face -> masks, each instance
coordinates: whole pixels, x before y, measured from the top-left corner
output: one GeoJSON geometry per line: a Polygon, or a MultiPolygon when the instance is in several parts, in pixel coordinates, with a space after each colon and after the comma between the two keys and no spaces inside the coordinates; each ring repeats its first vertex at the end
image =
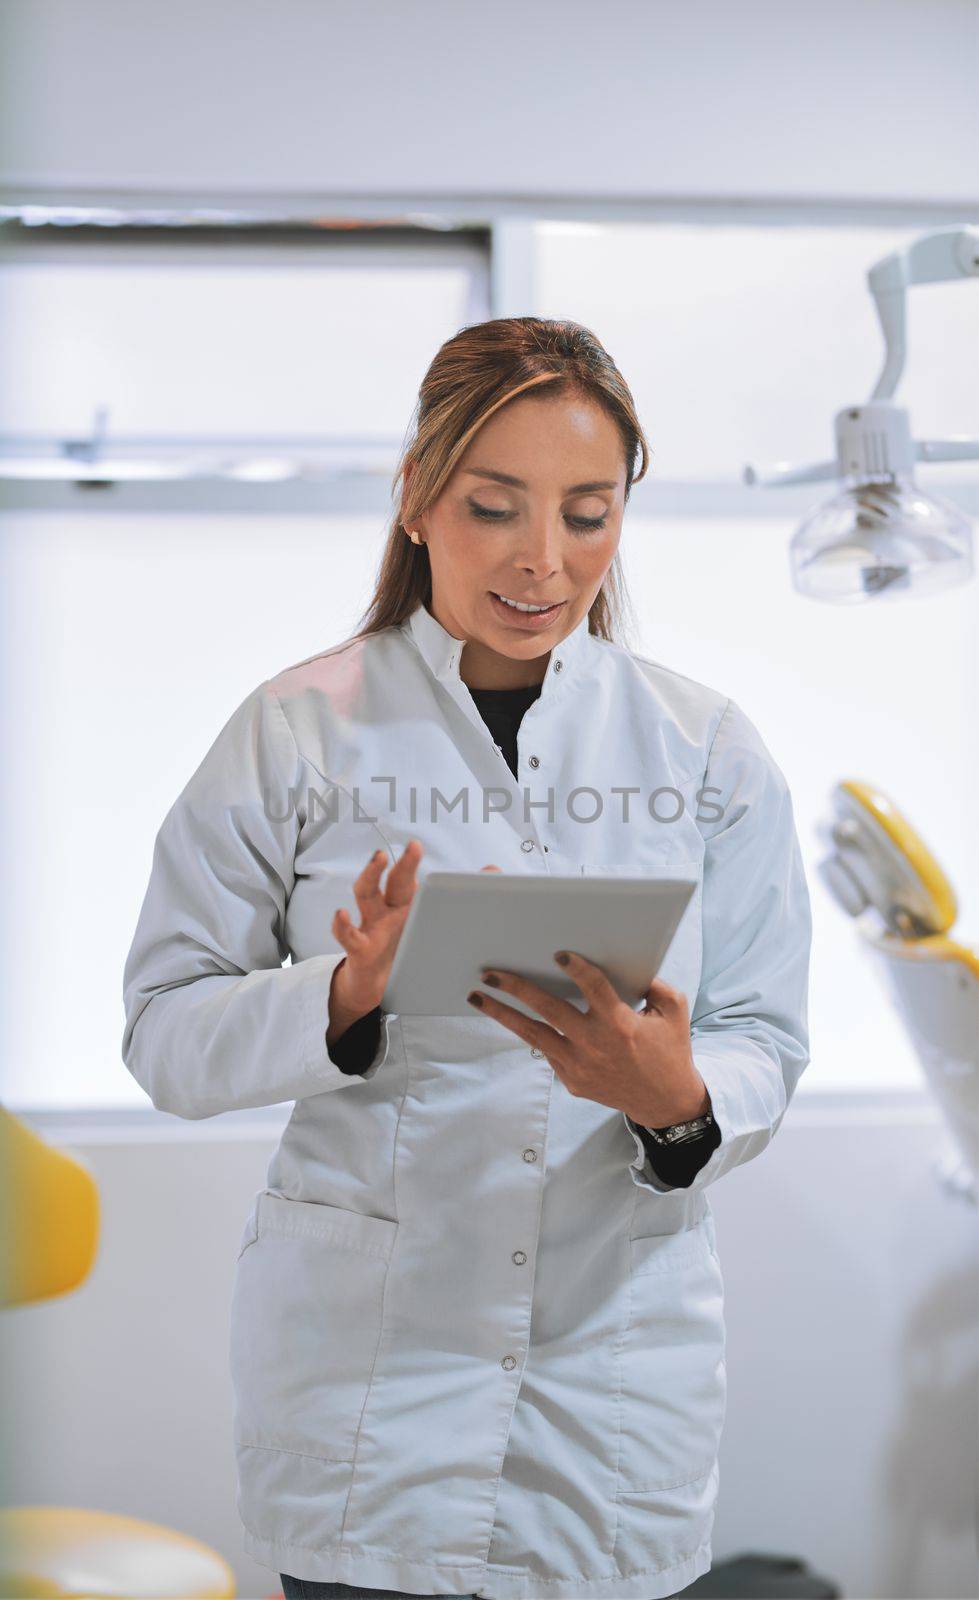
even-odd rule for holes
{"type": "Polygon", "coordinates": [[[461,680],[475,688],[514,687],[542,681],[551,651],[590,610],[619,544],[624,506],[626,469],[621,434],[607,413],[588,397],[564,394],[544,401],[531,392],[501,407],[477,432],[437,500],[410,525],[427,545],[432,573],[432,614],[455,637],[467,640],[460,662],[461,680]],[[515,610],[504,601],[554,606],[539,615],[515,610]]]}

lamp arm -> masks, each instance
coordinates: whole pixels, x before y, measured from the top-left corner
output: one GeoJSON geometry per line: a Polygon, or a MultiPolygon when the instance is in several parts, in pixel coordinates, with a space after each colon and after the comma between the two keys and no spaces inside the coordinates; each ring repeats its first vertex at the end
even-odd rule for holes
{"type": "Polygon", "coordinates": [[[874,298],[885,344],[885,363],[869,400],[887,400],[892,397],[903,372],[906,355],[906,289],[915,284],[979,277],[979,226],[941,228],[921,235],[905,248],[891,253],[873,265],[867,272],[868,287],[874,298]]]}
{"type": "Polygon", "coordinates": [[[824,481],[835,479],[839,474],[836,459],[799,467],[788,463],[780,463],[766,470],[761,470],[750,464],[744,466],[742,474],[743,482],[752,486],[771,487],[817,481],[824,481]]]}
{"type": "Polygon", "coordinates": [[[979,459],[979,438],[965,435],[957,435],[949,438],[921,440],[915,442],[915,453],[916,459],[924,462],[970,460],[979,459]]]}

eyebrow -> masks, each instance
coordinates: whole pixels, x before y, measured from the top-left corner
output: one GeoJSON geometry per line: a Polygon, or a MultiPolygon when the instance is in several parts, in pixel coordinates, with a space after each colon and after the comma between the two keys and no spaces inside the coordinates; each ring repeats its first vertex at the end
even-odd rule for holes
{"type": "MultiPolygon", "coordinates": [[[[490,479],[504,484],[526,490],[529,486],[524,480],[502,472],[489,469],[468,468],[463,470],[468,473],[490,479]]],[[[589,492],[601,489],[608,489],[613,490],[617,488],[617,483],[613,481],[598,480],[573,485],[563,492],[568,494],[589,492]]]]}

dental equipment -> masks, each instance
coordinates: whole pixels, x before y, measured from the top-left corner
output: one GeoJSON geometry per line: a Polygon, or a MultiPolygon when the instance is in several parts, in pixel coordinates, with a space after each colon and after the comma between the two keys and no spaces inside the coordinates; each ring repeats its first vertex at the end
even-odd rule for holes
{"type": "Polygon", "coordinates": [[[906,292],[908,285],[979,277],[979,226],[942,228],[925,234],[873,264],[867,276],[883,332],[886,356],[880,377],[867,403],[844,406],[835,416],[836,459],[799,467],[783,463],[763,472],[748,464],[743,473],[745,483],[769,487],[842,478],[843,490],[810,513],[798,527],[789,548],[794,588],[809,598],[843,604],[931,593],[969,580],[974,572],[972,530],[968,519],[949,501],[920,489],[914,478],[914,462],[979,460],[979,438],[965,435],[914,441],[907,409],[891,402],[904,367],[906,351],[906,292]]]}
{"type": "Polygon", "coordinates": [[[941,1110],[954,1147],[939,1161],[938,1175],[946,1189],[976,1204],[979,1173],[979,951],[948,936],[959,910],[951,882],[913,825],[883,793],[868,783],[844,779],[831,790],[832,817],[817,830],[829,853],[816,869],[835,902],[855,920],[892,1000],[907,1029],[929,1087],[941,1110]]]}

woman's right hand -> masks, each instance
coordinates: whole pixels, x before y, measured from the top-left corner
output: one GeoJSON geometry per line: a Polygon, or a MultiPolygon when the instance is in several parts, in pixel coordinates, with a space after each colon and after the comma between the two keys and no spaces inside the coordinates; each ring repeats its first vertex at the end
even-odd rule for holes
{"type": "MultiPolygon", "coordinates": [[[[392,866],[382,891],[381,882],[388,854],[378,849],[354,881],[353,889],[360,917],[359,928],[344,907],[338,908],[332,923],[332,935],[347,953],[334,972],[330,993],[327,1044],[333,1044],[353,1023],[380,1004],[417,886],[416,870],[423,853],[419,840],[410,838],[401,857],[392,866]]],[[[485,866],[483,871],[500,871],[497,866],[485,866]]]]}

